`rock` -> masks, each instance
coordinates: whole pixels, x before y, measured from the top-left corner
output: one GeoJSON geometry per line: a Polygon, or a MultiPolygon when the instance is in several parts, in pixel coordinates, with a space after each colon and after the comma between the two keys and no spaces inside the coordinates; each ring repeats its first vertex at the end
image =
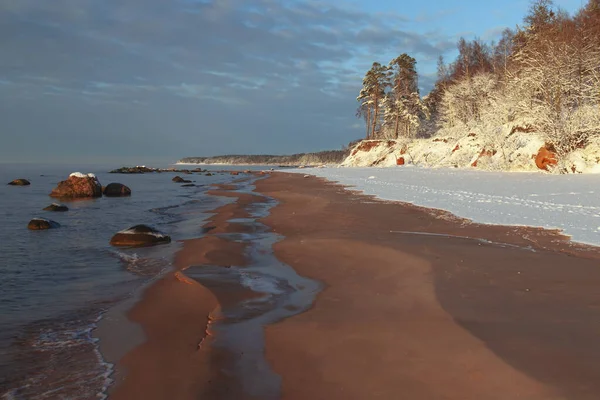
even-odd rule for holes
{"type": "Polygon", "coordinates": [[[67,180],[59,182],[56,188],[52,190],[50,196],[58,198],[85,198],[102,197],[102,188],[96,176],[92,174],[84,174],[77,172],[71,174],[67,180]]]}
{"type": "Polygon", "coordinates": [[[196,185],[192,183],[187,183],[189,184],[184,184],[180,186],[182,187],[195,187],[196,185]]]}
{"type": "Polygon", "coordinates": [[[497,153],[496,150],[487,150],[484,148],[477,157],[471,164],[472,167],[477,167],[478,165],[479,160],[484,157],[491,157],[495,155],[497,153]]]}
{"type": "Polygon", "coordinates": [[[35,218],[30,221],[28,225],[28,229],[33,230],[39,230],[54,229],[60,227],[60,224],[54,221],[42,218],[35,218]]]}
{"type": "Polygon", "coordinates": [[[60,212],[64,212],[68,211],[68,207],[64,205],[56,203],[52,203],[52,204],[44,208],[43,210],[47,211],[60,212]]]}
{"type": "Polygon", "coordinates": [[[401,157],[396,159],[396,165],[400,166],[405,164],[405,160],[404,157],[401,157]]]}
{"type": "Polygon", "coordinates": [[[108,197],[117,197],[130,196],[131,194],[131,189],[128,187],[120,183],[111,183],[104,187],[103,190],[103,194],[108,197]]]}
{"type": "Polygon", "coordinates": [[[124,167],[110,171],[110,173],[134,174],[139,174],[156,172],[160,172],[160,171],[154,168],[149,168],[145,166],[137,166],[133,167],[124,167]]]}
{"type": "Polygon", "coordinates": [[[548,171],[549,167],[557,165],[558,160],[553,146],[549,144],[546,144],[539,149],[537,154],[535,157],[535,163],[538,168],[542,170],[548,171]]]}
{"type": "Polygon", "coordinates": [[[236,176],[239,175],[239,172],[235,171],[233,171],[229,174],[236,176]]]}
{"type": "Polygon", "coordinates": [[[211,173],[206,173],[205,176],[213,176],[213,174],[211,173]]]}
{"type": "Polygon", "coordinates": [[[137,225],[119,232],[112,237],[109,243],[114,246],[148,246],[152,245],[170,243],[171,239],[170,237],[147,225],[137,225]]]}
{"type": "Polygon", "coordinates": [[[18,178],[20,179],[16,179],[8,183],[8,185],[19,186],[25,186],[30,185],[30,181],[26,180],[28,179],[18,178]]]}
{"type": "Polygon", "coordinates": [[[186,180],[182,178],[179,176],[174,176],[176,177],[172,178],[172,181],[178,183],[190,183],[193,181],[189,180],[186,180]]]}

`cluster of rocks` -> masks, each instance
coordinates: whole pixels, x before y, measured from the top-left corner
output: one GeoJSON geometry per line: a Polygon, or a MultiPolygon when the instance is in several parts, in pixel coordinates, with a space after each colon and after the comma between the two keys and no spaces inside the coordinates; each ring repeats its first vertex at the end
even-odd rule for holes
{"type": "MultiPolygon", "coordinates": [[[[104,196],[113,197],[131,196],[131,189],[123,184],[114,182],[103,187],[95,175],[76,172],[71,174],[66,180],[59,182],[49,195],[52,197],[62,199],[74,199],[97,198],[104,196]]],[[[154,245],[168,243],[172,241],[170,237],[147,225],[137,225],[116,233],[110,240],[110,244],[114,246],[125,246],[129,247],[154,245]]],[[[176,172],[185,174],[202,173],[209,177],[214,174],[200,168],[192,170],[160,169],[141,166],[134,167],[123,167],[109,172],[114,173],[137,174],[160,172],[176,172]]],[[[39,230],[52,229],[60,227],[60,223],[44,218],[34,218],[28,223],[28,228],[32,230],[39,230]]],[[[69,210],[67,206],[57,203],[53,203],[43,209],[46,211],[57,212],[65,212],[69,210]]],[[[183,183],[182,187],[191,187],[195,186],[194,182],[176,175],[171,181],[178,183],[183,183]]],[[[29,181],[25,179],[17,179],[9,183],[9,185],[21,186],[30,185],[29,181]]],[[[237,175],[241,172],[231,171],[230,175],[237,175]]],[[[243,173],[252,173],[247,170],[243,173]]]]}
{"type": "Polygon", "coordinates": [[[143,166],[136,166],[134,167],[123,167],[110,171],[110,173],[131,174],[156,173],[168,172],[185,173],[183,174],[201,173],[205,172],[207,171],[200,168],[196,168],[191,170],[187,169],[163,168],[154,168],[143,166]]]}
{"type": "MultiPolygon", "coordinates": [[[[120,183],[111,183],[103,188],[97,178],[94,174],[84,174],[76,172],[70,175],[66,180],[59,182],[57,186],[50,192],[50,197],[65,199],[73,199],[96,198],[104,195],[108,197],[117,197],[130,196],[132,192],[130,188],[120,183]]],[[[60,227],[60,223],[44,218],[34,218],[28,223],[28,228],[32,230],[41,230],[52,229],[60,227]]],[[[65,204],[53,203],[43,209],[44,211],[55,212],[67,212],[69,209],[65,204]]],[[[17,186],[26,186],[31,184],[28,180],[20,178],[12,181],[7,184],[17,186]]]]}

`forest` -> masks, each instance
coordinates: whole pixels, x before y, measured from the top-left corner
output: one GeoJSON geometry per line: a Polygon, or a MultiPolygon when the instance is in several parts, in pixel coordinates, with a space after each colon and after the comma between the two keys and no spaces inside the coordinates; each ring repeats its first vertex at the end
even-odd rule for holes
{"type": "Polygon", "coordinates": [[[495,43],[485,43],[479,39],[457,41],[458,55],[454,61],[446,63],[441,56],[438,61],[437,80],[431,92],[424,96],[419,93],[416,60],[408,54],[402,54],[385,65],[375,62],[365,75],[358,99],[357,117],[365,119],[366,139],[428,138],[447,131],[476,132],[486,137],[490,147],[499,146],[514,132],[539,134],[559,156],[584,147],[592,140],[600,136],[600,0],[590,0],[573,16],[555,7],[551,0],[536,0],[531,4],[522,26],[504,30],[500,39],[495,43]]]}

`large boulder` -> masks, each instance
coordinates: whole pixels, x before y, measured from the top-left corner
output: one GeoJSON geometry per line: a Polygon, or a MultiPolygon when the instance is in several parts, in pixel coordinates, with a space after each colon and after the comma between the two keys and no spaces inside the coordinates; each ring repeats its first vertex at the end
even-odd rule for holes
{"type": "Polygon", "coordinates": [[[48,206],[43,209],[44,211],[63,212],[64,212],[68,211],[68,207],[64,205],[56,203],[52,203],[52,204],[48,206]]]}
{"type": "Polygon", "coordinates": [[[112,237],[109,243],[114,246],[147,246],[159,244],[170,243],[171,239],[170,237],[147,225],[137,225],[119,232],[112,237]]]}
{"type": "Polygon", "coordinates": [[[54,221],[42,218],[35,218],[30,221],[28,225],[28,229],[33,230],[41,230],[52,229],[60,227],[60,224],[54,221]]]}
{"type": "Polygon", "coordinates": [[[52,190],[50,196],[58,198],[85,198],[102,197],[102,188],[98,180],[94,174],[84,174],[77,172],[71,174],[67,180],[59,182],[56,188],[52,190]]]}
{"type": "Polygon", "coordinates": [[[16,179],[8,183],[8,185],[19,186],[25,186],[30,185],[30,183],[27,179],[19,178],[20,179],[16,179]]]}
{"type": "Polygon", "coordinates": [[[557,162],[558,162],[557,155],[555,151],[554,146],[547,144],[539,149],[537,154],[535,157],[535,163],[538,168],[542,170],[548,171],[550,167],[556,166],[557,162]]]}
{"type": "Polygon", "coordinates": [[[104,187],[103,188],[103,194],[108,197],[115,197],[130,196],[131,194],[131,189],[125,185],[124,185],[120,183],[111,183],[104,187]]]}

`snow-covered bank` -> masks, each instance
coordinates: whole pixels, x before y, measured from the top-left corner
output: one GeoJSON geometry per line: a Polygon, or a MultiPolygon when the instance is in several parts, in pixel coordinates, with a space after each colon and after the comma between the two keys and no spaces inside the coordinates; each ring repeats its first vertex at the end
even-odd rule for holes
{"type": "Polygon", "coordinates": [[[400,165],[413,165],[425,167],[446,167],[496,171],[536,171],[545,170],[556,173],[600,173],[600,138],[590,139],[585,147],[573,151],[560,157],[541,135],[527,131],[526,127],[507,124],[497,134],[483,133],[476,130],[470,131],[462,128],[442,129],[434,136],[428,139],[366,140],[359,143],[352,148],[349,155],[341,165],[351,167],[386,167],[400,165]]]}
{"type": "Polygon", "coordinates": [[[510,225],[522,225],[561,229],[575,241],[588,244],[600,245],[600,175],[559,175],[535,173],[514,173],[488,172],[459,169],[435,169],[406,166],[392,168],[330,168],[295,170],[288,171],[314,175],[351,186],[382,199],[406,202],[421,206],[446,210],[454,214],[480,223],[510,225]]]}

